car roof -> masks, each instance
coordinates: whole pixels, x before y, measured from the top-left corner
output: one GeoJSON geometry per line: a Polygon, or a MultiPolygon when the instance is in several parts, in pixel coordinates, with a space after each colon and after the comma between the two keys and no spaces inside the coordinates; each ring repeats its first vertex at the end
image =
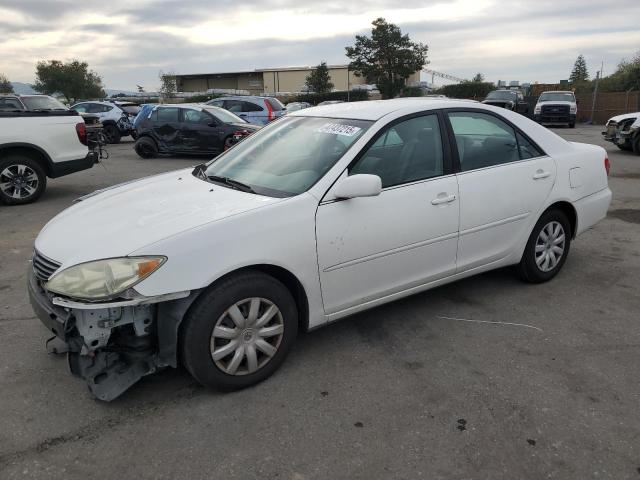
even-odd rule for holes
{"type": "Polygon", "coordinates": [[[567,93],[574,94],[574,92],[572,91],[545,91],[541,93],[541,95],[545,93],[567,93]]]}
{"type": "Polygon", "coordinates": [[[425,110],[432,110],[443,108],[470,107],[491,110],[478,102],[467,100],[458,100],[434,98],[415,97],[413,98],[403,98],[387,100],[360,101],[358,102],[342,103],[313,107],[297,111],[290,114],[292,116],[327,117],[376,121],[388,114],[400,110],[413,110],[417,107],[421,107],[425,110]]]}

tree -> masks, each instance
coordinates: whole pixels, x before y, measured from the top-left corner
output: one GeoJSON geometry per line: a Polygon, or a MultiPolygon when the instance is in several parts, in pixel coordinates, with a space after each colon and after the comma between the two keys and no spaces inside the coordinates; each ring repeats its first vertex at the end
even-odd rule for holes
{"type": "Polygon", "coordinates": [[[305,83],[309,90],[319,94],[328,93],[333,89],[334,85],[330,80],[329,70],[325,61],[322,61],[306,78],[305,83]]]}
{"type": "Polygon", "coordinates": [[[485,81],[484,75],[481,73],[477,73],[473,78],[471,81],[471,82],[476,83],[481,83],[485,81]]]}
{"type": "Polygon", "coordinates": [[[14,92],[13,87],[11,83],[7,77],[4,74],[0,73],[0,93],[12,93],[14,92]]]}
{"type": "Polygon", "coordinates": [[[176,76],[175,72],[166,72],[160,71],[159,76],[161,83],[159,92],[162,98],[169,98],[174,97],[177,92],[177,85],[176,76]]]}
{"type": "Polygon", "coordinates": [[[587,81],[589,78],[586,62],[582,54],[580,54],[575,61],[573,69],[570,75],[569,80],[571,83],[575,84],[587,81]]]}
{"type": "Polygon", "coordinates": [[[51,95],[56,93],[60,93],[66,98],[67,102],[74,102],[80,99],[102,98],[106,96],[102,86],[102,80],[100,76],[93,71],[89,70],[87,63],[76,60],[66,63],[56,60],[38,62],[36,68],[36,81],[34,88],[39,92],[51,95]]]}
{"type": "Polygon", "coordinates": [[[364,35],[356,35],[355,46],[346,48],[346,56],[352,60],[349,67],[357,76],[364,76],[367,80],[376,84],[381,93],[383,98],[393,98],[402,90],[408,77],[421,69],[428,63],[427,58],[428,46],[421,43],[415,43],[410,40],[408,35],[403,35],[399,27],[386,21],[381,17],[372,22],[373,27],[370,38],[364,35]]]}

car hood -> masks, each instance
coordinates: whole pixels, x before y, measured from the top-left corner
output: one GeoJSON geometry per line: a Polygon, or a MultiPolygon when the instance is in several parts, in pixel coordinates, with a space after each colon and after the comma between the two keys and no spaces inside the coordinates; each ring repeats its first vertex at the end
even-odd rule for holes
{"type": "Polygon", "coordinates": [[[537,102],[536,106],[551,105],[566,105],[570,106],[575,105],[575,102],[565,101],[544,101],[542,102],[537,102]]]}
{"type": "Polygon", "coordinates": [[[510,104],[516,103],[512,100],[492,99],[486,99],[482,101],[482,103],[487,104],[501,104],[512,103],[510,104]]]}
{"type": "Polygon", "coordinates": [[[640,112],[634,112],[636,113],[632,113],[624,114],[612,117],[608,120],[611,121],[620,122],[620,121],[633,118],[640,118],[640,112]]]}
{"type": "Polygon", "coordinates": [[[198,179],[192,175],[192,169],[186,169],[146,178],[109,189],[75,204],[52,219],[42,230],[36,240],[35,247],[39,252],[66,267],[91,260],[123,256],[171,236],[202,225],[263,207],[284,200],[239,191],[198,179]]]}

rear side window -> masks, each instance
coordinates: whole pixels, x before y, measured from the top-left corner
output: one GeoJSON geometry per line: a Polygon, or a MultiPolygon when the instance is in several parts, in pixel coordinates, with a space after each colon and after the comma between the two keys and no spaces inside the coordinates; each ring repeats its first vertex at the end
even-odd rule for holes
{"type": "Polygon", "coordinates": [[[242,111],[245,112],[259,112],[263,111],[262,107],[253,103],[245,101],[242,102],[242,111]]]}
{"type": "Polygon", "coordinates": [[[515,132],[513,128],[503,121],[492,115],[478,112],[453,112],[448,114],[455,138],[462,172],[508,163],[520,160],[515,132]]]}
{"type": "Polygon", "coordinates": [[[274,111],[276,111],[285,110],[286,108],[278,99],[274,98],[267,98],[266,100],[271,106],[274,111]]]}
{"type": "Polygon", "coordinates": [[[243,111],[243,102],[236,100],[225,100],[224,103],[224,108],[230,111],[235,113],[239,113],[243,111]]]}
{"type": "Polygon", "coordinates": [[[160,107],[157,111],[157,120],[161,122],[179,122],[179,109],[174,107],[160,107]]]}
{"type": "Polygon", "coordinates": [[[521,160],[539,157],[543,155],[541,151],[522,135],[517,132],[516,135],[521,160]]]}

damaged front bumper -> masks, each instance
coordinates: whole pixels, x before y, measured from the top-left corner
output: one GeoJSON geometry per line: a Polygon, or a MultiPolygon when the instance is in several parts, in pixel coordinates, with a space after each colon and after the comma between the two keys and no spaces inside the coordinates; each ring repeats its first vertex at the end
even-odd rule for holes
{"type": "Polygon", "coordinates": [[[85,380],[90,390],[96,398],[106,401],[115,399],[144,376],[153,373],[163,367],[177,365],[176,349],[178,328],[185,312],[196,296],[198,292],[181,292],[173,294],[102,303],[83,303],[53,296],[43,288],[31,269],[28,271],[28,291],[31,304],[36,315],[42,322],[66,346],[58,350],[67,352],[71,372],[85,380]]]}

